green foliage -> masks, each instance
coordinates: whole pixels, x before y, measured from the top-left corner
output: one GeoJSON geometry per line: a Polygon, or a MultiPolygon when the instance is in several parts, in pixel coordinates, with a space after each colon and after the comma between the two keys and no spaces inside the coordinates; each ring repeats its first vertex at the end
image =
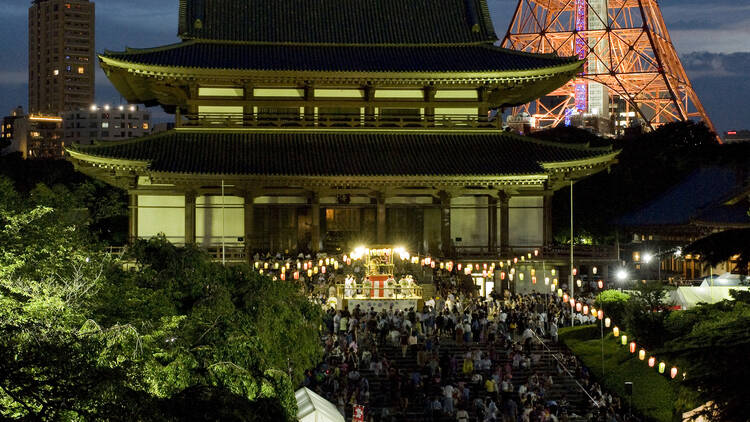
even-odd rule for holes
{"type": "Polygon", "coordinates": [[[678,383],[670,380],[632,355],[609,334],[604,337],[604,377],[602,377],[602,345],[599,331],[584,327],[566,327],[559,330],[560,339],[589,369],[595,378],[600,379],[605,387],[622,398],[623,402],[628,402],[624,389],[624,381],[634,382],[632,405],[635,413],[640,413],[650,420],[671,422],[684,412],[696,407],[693,395],[678,383]]]}
{"type": "Polygon", "coordinates": [[[715,407],[707,409],[706,415],[717,421],[728,421],[745,420],[750,410],[750,404],[746,399],[750,389],[746,381],[750,375],[750,367],[747,363],[747,359],[750,354],[750,304],[744,301],[724,301],[713,305],[702,305],[690,310],[671,316],[669,320],[670,341],[666,343],[664,349],[671,359],[675,359],[686,374],[685,384],[700,392],[702,401],[715,403],[715,407]]]}
{"type": "Polygon", "coordinates": [[[0,178],[0,385],[0,420],[108,420],[177,421],[199,412],[212,420],[293,420],[297,410],[293,388],[302,378],[304,368],[316,366],[322,354],[318,333],[322,315],[291,283],[274,282],[245,266],[225,267],[215,263],[204,253],[194,248],[175,248],[163,238],[140,242],[131,251],[137,271],[126,271],[107,255],[97,252],[95,240],[86,229],[89,221],[67,205],[73,192],[60,188],[35,187],[29,200],[24,202],[8,180],[0,178]],[[224,410],[214,406],[231,406],[224,410]]]}
{"type": "Polygon", "coordinates": [[[666,301],[668,296],[664,285],[660,282],[649,282],[647,283],[638,283],[632,293],[626,308],[626,325],[628,330],[638,342],[652,348],[657,348],[662,346],[666,340],[665,322],[670,314],[666,301]]]}
{"type": "Polygon", "coordinates": [[[608,289],[600,293],[597,297],[595,304],[597,309],[603,309],[606,315],[616,324],[624,324],[627,310],[627,303],[630,297],[627,293],[612,289],[608,289]]]}

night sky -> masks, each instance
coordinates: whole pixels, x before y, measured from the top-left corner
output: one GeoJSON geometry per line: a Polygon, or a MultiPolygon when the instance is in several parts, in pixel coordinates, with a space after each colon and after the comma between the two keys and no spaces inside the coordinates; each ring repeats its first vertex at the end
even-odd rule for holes
{"type": "MultiPolygon", "coordinates": [[[[733,0],[661,0],[662,11],[673,40],[695,88],[720,132],[733,129],[750,128],[750,117],[746,107],[750,104],[750,43],[750,2],[733,0]]],[[[96,5],[97,12],[96,33],[96,51],[121,50],[125,47],[150,47],[177,42],[177,14],[178,0],[97,0],[96,5]]],[[[2,0],[3,12],[0,16],[0,37],[5,45],[0,51],[0,115],[4,115],[17,105],[27,106],[27,13],[30,0],[2,0]]],[[[505,33],[516,4],[516,0],[488,0],[498,35],[502,37],[505,33]]],[[[97,102],[119,103],[120,97],[100,70],[97,76],[97,102]]]]}

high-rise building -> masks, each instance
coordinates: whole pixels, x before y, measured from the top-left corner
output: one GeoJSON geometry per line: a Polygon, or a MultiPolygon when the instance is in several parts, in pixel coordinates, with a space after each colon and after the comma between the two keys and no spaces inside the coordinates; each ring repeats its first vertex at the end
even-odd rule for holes
{"type": "Polygon", "coordinates": [[[65,144],[62,140],[62,118],[55,115],[26,114],[20,106],[12,111],[10,115],[3,118],[0,138],[10,142],[9,146],[3,149],[0,153],[5,154],[20,152],[24,158],[47,159],[58,159],[63,158],[65,144]]]}
{"type": "Polygon", "coordinates": [[[94,100],[95,65],[94,61],[95,43],[95,14],[94,3],[87,0],[33,0],[29,13],[29,108],[31,114],[59,115],[64,112],[90,106],[94,100]]]}
{"type": "Polygon", "coordinates": [[[75,143],[87,145],[91,144],[95,141],[119,141],[151,134],[151,127],[150,112],[135,105],[122,105],[116,106],[104,105],[100,106],[92,105],[87,108],[63,113],[64,129],[63,142],[69,145],[75,143]]]}

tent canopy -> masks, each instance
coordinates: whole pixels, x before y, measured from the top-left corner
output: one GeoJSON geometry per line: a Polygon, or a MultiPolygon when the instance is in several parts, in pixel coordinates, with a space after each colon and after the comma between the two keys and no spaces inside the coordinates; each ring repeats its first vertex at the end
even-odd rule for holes
{"type": "Polygon", "coordinates": [[[716,286],[702,285],[698,287],[688,286],[690,287],[678,287],[672,294],[673,303],[683,309],[689,309],[695,306],[699,303],[707,303],[711,304],[726,300],[731,300],[730,290],[748,290],[748,287],[740,286],[716,286]]]}
{"type": "Polygon", "coordinates": [[[331,403],[307,388],[303,388],[295,392],[298,409],[297,417],[300,422],[345,422],[343,415],[341,415],[336,407],[331,403]]]}

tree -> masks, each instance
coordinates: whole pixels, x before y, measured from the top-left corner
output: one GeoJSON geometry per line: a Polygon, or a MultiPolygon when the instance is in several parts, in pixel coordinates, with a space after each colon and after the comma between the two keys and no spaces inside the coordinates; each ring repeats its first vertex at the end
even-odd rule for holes
{"type": "Polygon", "coordinates": [[[736,256],[737,270],[741,275],[748,275],[750,259],[750,229],[735,229],[712,234],[696,241],[684,248],[684,253],[700,254],[702,261],[709,264],[713,267],[723,262],[728,261],[736,256]]]}
{"type": "Polygon", "coordinates": [[[598,309],[601,308],[611,319],[617,323],[624,323],[627,310],[627,305],[630,295],[613,289],[609,289],[602,292],[597,298],[595,304],[598,309]]]}
{"type": "Polygon", "coordinates": [[[693,309],[676,313],[670,320],[679,318],[680,322],[670,321],[674,326],[672,331],[673,339],[666,343],[664,349],[671,359],[675,359],[686,376],[682,382],[687,386],[699,392],[702,400],[713,405],[706,408],[702,413],[713,421],[731,421],[746,420],[750,410],[750,403],[746,399],[750,391],[747,380],[750,375],[750,365],[747,365],[747,359],[750,354],[750,304],[742,300],[720,302],[712,305],[704,304],[693,309]]]}
{"type": "Polygon", "coordinates": [[[662,283],[656,282],[638,283],[631,295],[627,304],[626,317],[626,324],[628,329],[637,341],[652,348],[657,348],[662,346],[666,340],[665,321],[669,316],[670,312],[667,306],[667,293],[662,283]]]}
{"type": "Polygon", "coordinates": [[[233,419],[232,411],[205,413],[213,420],[293,420],[297,412],[293,386],[302,379],[304,369],[317,365],[322,353],[318,331],[322,311],[307,300],[291,283],[277,282],[256,273],[246,266],[226,267],[213,263],[207,255],[194,247],[176,248],[163,238],[140,242],[130,252],[138,271],[124,271],[121,263],[98,251],[95,238],[70,208],[60,209],[70,192],[38,186],[29,200],[24,202],[8,180],[0,178],[0,385],[0,420],[130,420],[159,421],[182,420],[179,415],[202,413],[219,403],[253,411],[250,417],[233,419]]]}

